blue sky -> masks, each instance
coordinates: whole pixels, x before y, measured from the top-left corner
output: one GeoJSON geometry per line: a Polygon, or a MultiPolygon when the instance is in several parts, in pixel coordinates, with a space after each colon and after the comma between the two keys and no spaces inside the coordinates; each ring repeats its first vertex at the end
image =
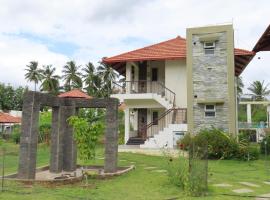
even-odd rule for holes
{"type": "Polygon", "coordinates": [[[16,37],[21,39],[25,39],[38,44],[45,45],[48,49],[48,50],[52,52],[57,53],[63,54],[67,56],[72,56],[79,48],[79,46],[74,43],[65,41],[57,40],[44,36],[41,35],[24,32],[19,32],[21,33],[13,33],[3,34],[5,35],[13,37],[16,37]]]}
{"type": "MultiPolygon", "coordinates": [[[[266,0],[255,1],[237,0],[211,0],[207,1],[191,0],[167,0],[151,0],[147,1],[139,0],[107,0],[65,0],[59,1],[37,0],[0,0],[1,5],[0,10],[0,82],[9,83],[14,86],[25,85],[32,87],[32,83],[27,83],[24,79],[24,68],[32,60],[38,61],[40,66],[47,64],[51,64],[57,68],[57,73],[61,75],[62,67],[68,60],[75,60],[79,65],[83,65],[90,61],[97,63],[103,56],[109,56],[173,38],[178,35],[185,37],[186,28],[190,27],[228,23],[233,23],[235,31],[235,46],[246,49],[251,50],[269,23],[269,13],[270,1],[266,0]]],[[[264,80],[269,83],[270,71],[268,67],[270,56],[268,52],[259,54],[260,60],[256,57],[243,73],[243,78],[246,85],[255,80],[264,80]]]]}

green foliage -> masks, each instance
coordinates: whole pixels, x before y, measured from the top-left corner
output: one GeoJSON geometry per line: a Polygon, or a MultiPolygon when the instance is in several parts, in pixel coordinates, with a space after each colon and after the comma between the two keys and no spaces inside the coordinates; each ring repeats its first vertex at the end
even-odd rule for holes
{"type": "Polygon", "coordinates": [[[183,138],[182,138],[178,141],[177,142],[177,143],[180,147],[181,149],[188,150],[189,147],[191,143],[192,139],[191,135],[190,133],[186,133],[183,138]]]}
{"type": "Polygon", "coordinates": [[[0,109],[3,110],[22,110],[23,94],[26,89],[22,88],[23,87],[14,88],[11,86],[0,83],[0,109]]]}
{"type": "Polygon", "coordinates": [[[256,130],[242,130],[239,132],[238,139],[240,141],[244,141],[242,140],[249,142],[256,142],[256,130]]]}
{"type": "Polygon", "coordinates": [[[15,126],[14,125],[13,130],[11,134],[11,138],[14,143],[17,144],[20,142],[21,128],[20,126],[15,126]]]}
{"type": "Polygon", "coordinates": [[[35,86],[35,92],[36,90],[36,86],[40,80],[41,79],[40,70],[38,68],[38,62],[36,61],[31,61],[26,67],[25,72],[26,70],[25,79],[30,82],[34,82],[35,86]]]}
{"type": "Polygon", "coordinates": [[[74,138],[77,144],[77,145],[79,152],[79,157],[83,160],[85,161],[90,160],[95,158],[95,152],[99,136],[104,130],[104,126],[103,124],[99,122],[91,123],[91,124],[85,119],[75,116],[73,116],[68,119],[69,124],[74,127],[74,138]]]}
{"type": "Polygon", "coordinates": [[[167,168],[169,180],[171,183],[183,189],[184,189],[187,184],[187,183],[189,176],[188,168],[189,164],[187,159],[186,158],[182,158],[180,157],[176,160],[168,156],[165,156],[167,163],[167,168]]]}
{"type": "Polygon", "coordinates": [[[78,88],[82,88],[83,82],[82,84],[81,73],[79,72],[80,66],[76,65],[75,61],[70,61],[66,63],[66,64],[63,68],[62,72],[63,74],[63,78],[65,82],[64,87],[66,91],[70,91],[71,89],[78,88]]]}
{"type": "Polygon", "coordinates": [[[270,135],[268,135],[261,141],[260,146],[260,150],[261,154],[265,154],[269,155],[270,153],[270,135]]]}
{"type": "Polygon", "coordinates": [[[40,115],[39,126],[39,130],[38,141],[39,143],[43,143],[44,142],[49,143],[51,132],[52,113],[53,112],[48,111],[46,112],[42,112],[40,115]]]}
{"type": "Polygon", "coordinates": [[[229,134],[215,128],[209,129],[203,129],[197,134],[192,138],[188,133],[181,139],[179,143],[183,146],[186,151],[193,141],[199,148],[203,144],[207,144],[208,148],[208,159],[232,159],[247,160],[251,160],[258,159],[259,153],[258,149],[249,145],[249,140],[246,139],[247,136],[241,136],[241,139],[239,143],[233,138],[229,136],[229,134]]]}
{"type": "MultiPolygon", "coordinates": [[[[206,161],[199,158],[200,159],[190,159],[179,156],[176,160],[165,154],[166,161],[167,165],[168,177],[170,182],[183,190],[187,195],[192,196],[201,196],[206,194],[207,188],[207,179],[206,181],[207,168],[206,161]]],[[[198,151],[196,154],[197,155],[198,151]]]]}
{"type": "Polygon", "coordinates": [[[239,142],[239,147],[237,153],[235,157],[239,159],[240,160],[248,161],[252,160],[256,160],[259,159],[259,151],[257,147],[258,146],[254,146],[250,145],[250,143],[245,140],[239,142]]]}
{"type": "Polygon", "coordinates": [[[265,97],[270,94],[270,91],[268,87],[269,87],[269,84],[264,85],[264,81],[254,81],[250,86],[249,88],[248,86],[248,90],[254,95],[254,97],[257,101],[261,101],[267,98],[265,97]]]}
{"type": "Polygon", "coordinates": [[[52,65],[46,65],[42,67],[44,68],[40,70],[40,77],[41,82],[42,82],[40,87],[41,91],[45,91],[51,94],[57,95],[59,92],[59,82],[60,76],[56,75],[55,76],[55,72],[56,68],[52,67],[52,65]]]}
{"type": "Polygon", "coordinates": [[[84,108],[79,110],[79,115],[77,115],[81,118],[82,118],[86,119],[89,123],[92,123],[100,121],[100,122],[104,123],[105,119],[105,110],[102,108],[84,108]]]}

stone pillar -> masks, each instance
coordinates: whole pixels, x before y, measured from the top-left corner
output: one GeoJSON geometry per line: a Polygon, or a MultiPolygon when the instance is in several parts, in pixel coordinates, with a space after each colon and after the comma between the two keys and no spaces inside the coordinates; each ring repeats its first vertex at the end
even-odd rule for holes
{"type": "Polygon", "coordinates": [[[52,110],[52,124],[51,143],[51,147],[50,166],[50,172],[56,173],[60,173],[62,171],[63,167],[63,131],[60,131],[61,117],[61,115],[60,115],[62,107],[53,107],[52,110]]]}
{"type": "Polygon", "coordinates": [[[18,178],[23,179],[35,179],[36,165],[37,144],[38,142],[38,130],[39,116],[40,106],[39,97],[38,93],[32,92],[27,92],[24,96],[22,119],[21,133],[20,142],[19,165],[18,174],[18,178]]]}
{"type": "Polygon", "coordinates": [[[76,110],[75,106],[63,106],[61,110],[61,122],[60,129],[63,135],[63,160],[63,170],[66,171],[72,171],[76,170],[77,152],[76,144],[74,139],[73,138],[73,128],[70,126],[69,125],[67,121],[69,117],[76,115],[76,110]]]}
{"type": "Polygon", "coordinates": [[[129,120],[130,116],[130,109],[128,108],[126,108],[124,112],[125,112],[125,144],[126,144],[129,138],[130,124],[130,118],[129,120]]]}
{"type": "Polygon", "coordinates": [[[108,173],[116,172],[117,171],[117,167],[118,143],[118,100],[116,99],[111,99],[106,108],[106,119],[105,148],[105,158],[104,171],[108,173]]]}
{"type": "Polygon", "coordinates": [[[247,123],[252,123],[251,110],[251,104],[247,104],[247,123]]]}

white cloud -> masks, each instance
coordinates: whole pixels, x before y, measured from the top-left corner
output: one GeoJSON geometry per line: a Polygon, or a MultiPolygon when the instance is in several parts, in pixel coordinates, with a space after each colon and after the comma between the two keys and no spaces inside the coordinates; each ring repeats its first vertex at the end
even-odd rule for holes
{"type": "Polygon", "coordinates": [[[29,62],[34,60],[39,62],[40,66],[47,64],[53,64],[57,69],[58,74],[61,72],[61,68],[65,63],[69,59],[64,55],[54,53],[49,51],[46,46],[39,44],[35,44],[28,40],[15,37],[7,36],[0,35],[0,82],[9,83],[16,86],[23,85],[29,85],[32,89],[33,85],[26,82],[24,78],[25,70],[24,72],[25,67],[29,62]]]}
{"type": "MultiPolygon", "coordinates": [[[[252,48],[269,23],[269,10],[270,2],[267,0],[255,1],[237,0],[212,0],[208,1],[190,0],[183,1],[175,0],[151,0],[147,1],[139,0],[112,0],[108,1],[104,0],[65,0],[59,1],[37,0],[0,0],[0,22],[2,26],[0,28],[0,33],[28,33],[58,41],[73,43],[79,47],[70,58],[75,59],[81,64],[90,61],[96,62],[104,56],[108,56],[174,37],[178,35],[185,37],[185,31],[187,27],[191,27],[228,22],[233,22],[235,30],[235,46],[248,49],[252,48]],[[134,42],[129,38],[135,38],[139,41],[134,42]]],[[[16,71],[4,70],[7,67],[12,69],[19,64],[22,67],[32,59],[38,60],[45,63],[55,63],[60,65],[69,59],[67,55],[52,52],[46,48],[45,44],[41,44],[36,41],[31,41],[17,38],[18,42],[16,46],[10,37],[0,37],[0,46],[1,52],[5,52],[5,56],[1,55],[1,60],[0,71],[1,69],[0,81],[7,81],[6,77],[10,77],[16,71]],[[1,44],[9,44],[6,47],[1,44]]],[[[243,74],[244,81],[249,82],[256,79],[270,81],[267,74],[262,72],[267,71],[267,60],[270,55],[266,54],[259,62],[253,61],[243,74]]],[[[11,82],[17,84],[25,82],[17,81],[23,79],[23,74],[15,74],[18,78],[11,82]]]]}

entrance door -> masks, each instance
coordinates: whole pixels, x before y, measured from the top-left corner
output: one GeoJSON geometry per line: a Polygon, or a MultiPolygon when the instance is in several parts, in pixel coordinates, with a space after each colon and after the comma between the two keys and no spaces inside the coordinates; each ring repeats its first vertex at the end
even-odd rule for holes
{"type": "Polygon", "coordinates": [[[147,109],[138,109],[138,137],[145,138],[146,136],[146,128],[145,130],[147,123],[147,109]]]}
{"type": "Polygon", "coordinates": [[[147,62],[145,61],[141,63],[139,63],[139,86],[138,84],[139,88],[138,86],[139,93],[146,93],[147,91],[147,81],[146,83],[147,77],[147,62]]]}

